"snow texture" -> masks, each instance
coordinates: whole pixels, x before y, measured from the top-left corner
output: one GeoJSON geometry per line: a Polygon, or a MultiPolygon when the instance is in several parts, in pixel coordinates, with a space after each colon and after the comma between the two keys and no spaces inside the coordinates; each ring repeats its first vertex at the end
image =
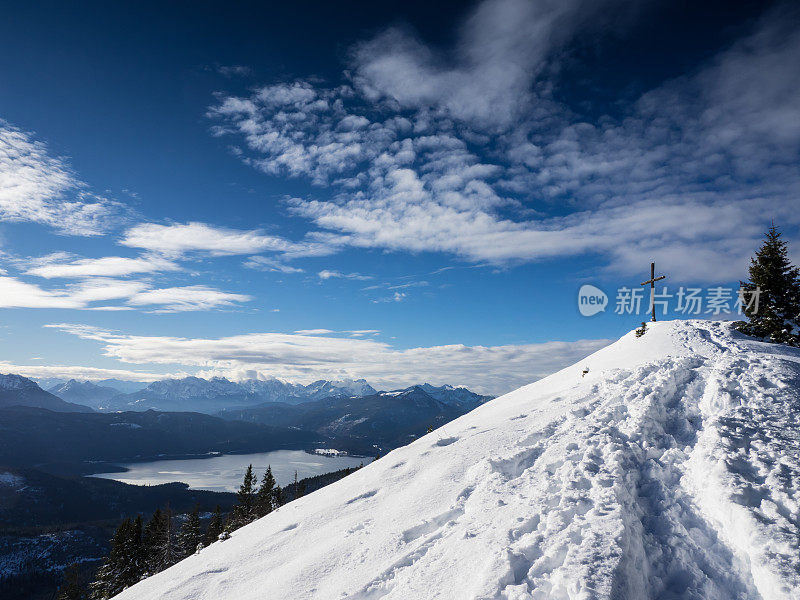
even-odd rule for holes
{"type": "Polygon", "coordinates": [[[800,494],[800,350],[752,341],[719,322],[681,321],[650,324],[644,338],[631,334],[565,370],[492,401],[407,446],[394,451],[343,480],[295,501],[118,596],[123,600],[318,599],[504,599],[508,600],[673,599],[719,600],[800,598],[800,494]]]}

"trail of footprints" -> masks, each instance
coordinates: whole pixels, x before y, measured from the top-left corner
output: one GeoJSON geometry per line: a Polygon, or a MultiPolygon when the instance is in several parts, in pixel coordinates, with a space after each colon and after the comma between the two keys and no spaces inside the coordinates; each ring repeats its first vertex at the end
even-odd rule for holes
{"type": "MultiPolygon", "coordinates": [[[[467,539],[483,533],[469,521],[469,501],[474,492],[484,500],[491,495],[511,514],[524,508],[508,530],[504,553],[508,572],[482,600],[559,600],[574,597],[576,577],[588,598],[637,597],[726,598],[759,598],[751,577],[681,487],[682,466],[702,424],[693,404],[700,402],[709,374],[704,360],[696,358],[643,366],[633,371],[618,371],[592,387],[576,407],[537,432],[531,433],[501,455],[485,459],[473,468],[482,476],[460,494],[450,509],[400,533],[400,541],[409,551],[352,597],[361,600],[384,597],[394,589],[400,572],[424,558],[446,536],[457,535],[467,539]]],[[[765,477],[786,478],[789,482],[800,474],[784,464],[774,465],[781,440],[768,429],[754,442],[761,445],[730,468],[765,496],[765,477]]],[[[774,388],[766,366],[757,373],[747,373],[747,365],[733,360],[724,383],[732,394],[750,395],[774,388]]],[[[721,422],[719,426],[731,444],[743,442],[742,421],[721,422]]],[[[797,531],[798,518],[781,498],[771,498],[777,513],[797,531]]],[[[432,450],[459,442],[457,435],[435,441],[432,450]]],[[[517,422],[528,418],[528,413],[509,418],[517,422]]],[[[800,449],[800,433],[791,442],[800,449]]],[[[707,339],[720,348],[711,332],[707,339]]]]}

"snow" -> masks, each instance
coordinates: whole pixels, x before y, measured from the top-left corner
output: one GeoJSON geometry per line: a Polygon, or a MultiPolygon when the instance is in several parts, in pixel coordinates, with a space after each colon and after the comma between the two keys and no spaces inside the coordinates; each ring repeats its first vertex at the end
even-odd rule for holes
{"type": "Polygon", "coordinates": [[[0,389],[11,390],[23,390],[38,389],[38,385],[32,380],[16,374],[0,374],[0,389]]]}
{"type": "Polygon", "coordinates": [[[348,454],[345,452],[340,450],[334,449],[320,448],[316,448],[313,452],[318,455],[327,456],[345,456],[348,454]]]}
{"type": "Polygon", "coordinates": [[[800,393],[800,350],[752,341],[720,322],[680,321],[650,324],[642,339],[631,334],[565,370],[494,400],[331,485],[287,505],[173,567],[130,588],[118,597],[123,600],[296,598],[327,600],[340,598],[562,600],[610,599],[785,600],[800,598],[800,393]]]}
{"type": "Polygon", "coordinates": [[[0,487],[5,486],[5,487],[18,488],[23,486],[25,482],[24,478],[20,476],[10,472],[4,471],[0,471],[0,487]]]}

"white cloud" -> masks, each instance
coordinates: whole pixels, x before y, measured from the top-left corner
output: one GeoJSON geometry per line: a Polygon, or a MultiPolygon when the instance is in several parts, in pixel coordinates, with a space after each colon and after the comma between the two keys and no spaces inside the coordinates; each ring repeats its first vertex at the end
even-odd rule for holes
{"type": "Polygon", "coordinates": [[[372,300],[373,303],[396,302],[400,302],[404,301],[407,297],[407,293],[403,292],[395,291],[391,296],[372,300]]]}
{"type": "Polygon", "coordinates": [[[245,267],[257,270],[277,272],[291,274],[304,272],[303,268],[294,267],[276,259],[262,256],[251,256],[243,264],[245,267]]]}
{"type": "Polygon", "coordinates": [[[215,68],[219,73],[226,77],[247,76],[252,74],[252,68],[242,65],[220,65],[215,68]]]}
{"type": "Polygon", "coordinates": [[[323,280],[337,278],[357,280],[369,280],[373,278],[370,276],[364,275],[357,273],[351,273],[347,274],[334,270],[323,270],[318,273],[318,277],[323,280]]]}
{"type": "Polygon", "coordinates": [[[365,330],[354,330],[347,332],[353,337],[375,336],[379,334],[381,330],[370,329],[365,330]]]}
{"type": "Polygon", "coordinates": [[[47,225],[64,234],[90,236],[102,234],[121,221],[125,210],[121,204],[89,193],[85,184],[78,179],[64,159],[50,156],[46,147],[42,142],[34,140],[31,135],[0,120],[0,221],[27,221],[47,225]]]}
{"type": "Polygon", "coordinates": [[[35,285],[26,283],[14,277],[0,277],[0,307],[11,308],[51,308],[108,310],[108,307],[90,307],[90,303],[126,298],[145,289],[147,285],[139,282],[117,280],[106,278],[97,278],[89,279],[61,288],[48,290],[35,285]]]}
{"type": "Polygon", "coordinates": [[[127,300],[128,304],[135,306],[160,306],[154,312],[176,312],[208,310],[233,307],[240,303],[252,300],[252,296],[225,292],[206,286],[198,285],[196,286],[176,287],[147,290],[136,293],[127,300]]]}
{"type": "MultiPolygon", "coordinates": [[[[82,366],[58,365],[22,365],[0,360],[0,373],[12,373],[35,379],[42,378],[53,378],[97,381],[107,379],[117,379],[127,381],[148,382],[170,377],[184,377],[189,374],[185,372],[169,373],[158,373],[117,369],[110,369],[82,366]]],[[[30,360],[40,360],[37,356],[30,360]]]]}
{"type": "Polygon", "coordinates": [[[149,283],[132,280],[123,280],[104,277],[89,278],[63,287],[48,289],[24,282],[15,277],[1,276],[0,281],[0,308],[51,308],[105,311],[119,311],[151,306],[155,306],[154,312],[202,311],[235,307],[238,303],[250,301],[252,296],[230,293],[202,285],[153,289],[149,283]],[[94,304],[114,300],[124,301],[126,305],[100,305],[94,304]]]}
{"type": "Polygon", "coordinates": [[[585,120],[541,90],[549,87],[564,43],[596,22],[598,13],[608,3],[537,3],[520,0],[488,0],[480,4],[461,29],[456,46],[446,51],[431,49],[405,31],[391,30],[355,48],[349,65],[352,85],[325,87],[305,81],[264,86],[247,98],[225,97],[209,113],[219,123],[216,133],[241,138],[243,161],[269,174],[305,178],[332,191],[328,199],[293,198],[288,207],[325,232],[324,244],[416,252],[446,252],[477,263],[505,264],[567,256],[595,255],[606,260],[609,270],[637,274],[653,258],[669,271],[672,280],[722,282],[739,278],[770,217],[790,228],[800,225],[800,174],[795,166],[800,143],[800,91],[790,70],[800,61],[800,34],[795,13],[769,12],[749,35],[686,76],[659,85],[613,116],[585,120]]]}
{"type": "Polygon", "coordinates": [[[483,126],[507,126],[526,114],[535,102],[534,83],[553,55],[581,29],[585,30],[615,3],[608,1],[561,0],[557,2],[533,2],[526,0],[486,0],[477,6],[472,14],[460,28],[457,42],[449,52],[436,52],[405,29],[393,28],[353,48],[352,63],[355,84],[366,97],[373,100],[388,99],[407,109],[433,107],[447,116],[483,126]]]}
{"type": "MultiPolygon", "coordinates": [[[[91,278],[72,285],[67,286],[66,291],[74,299],[87,305],[93,302],[116,300],[128,298],[142,293],[149,285],[141,281],[119,280],[108,278],[91,278]]],[[[104,311],[110,307],[103,307],[104,311]]]]}
{"type": "MultiPolygon", "coordinates": [[[[293,242],[277,236],[269,235],[257,230],[238,230],[197,222],[190,222],[185,224],[175,224],[165,225],[153,223],[145,223],[137,225],[127,230],[120,243],[125,246],[137,248],[175,258],[194,253],[212,256],[222,256],[252,254],[271,251],[289,258],[326,255],[333,251],[328,244],[313,241],[293,242]]],[[[258,265],[260,260],[266,260],[254,257],[248,266],[258,265]]]]}
{"type": "Polygon", "coordinates": [[[177,264],[164,258],[151,256],[134,258],[118,257],[114,256],[95,259],[81,259],[64,262],[59,260],[60,256],[52,256],[36,261],[38,265],[27,270],[25,273],[45,278],[79,278],[100,276],[109,277],[119,277],[133,274],[150,273],[165,271],[175,271],[181,269],[177,264]]]}
{"type": "Polygon", "coordinates": [[[307,329],[305,330],[298,330],[293,333],[300,335],[324,335],[328,334],[337,333],[335,331],[327,329],[307,329]]]}
{"type": "Polygon", "coordinates": [[[119,243],[125,246],[139,248],[175,257],[194,252],[202,252],[214,256],[220,256],[242,254],[254,254],[268,250],[276,251],[285,250],[289,243],[278,237],[266,235],[258,231],[246,230],[235,230],[197,222],[190,222],[185,224],[164,225],[152,223],[139,224],[129,229],[119,243]]]}
{"type": "Polygon", "coordinates": [[[86,301],[69,295],[63,292],[59,293],[45,290],[36,285],[28,284],[12,277],[0,277],[0,307],[7,308],[82,308],[86,307],[86,301]]]}
{"type": "Polygon", "coordinates": [[[269,376],[306,382],[321,378],[364,377],[378,387],[391,388],[422,382],[462,384],[483,393],[499,394],[538,379],[575,362],[607,344],[611,340],[588,340],[488,347],[480,346],[448,345],[400,350],[377,340],[335,336],[310,330],[301,334],[257,333],[213,339],[126,335],[78,325],[56,324],[51,326],[81,337],[102,342],[104,355],[132,364],[172,364],[202,368],[200,376],[222,375],[234,378],[252,377],[254,372],[263,377],[269,376]]]}

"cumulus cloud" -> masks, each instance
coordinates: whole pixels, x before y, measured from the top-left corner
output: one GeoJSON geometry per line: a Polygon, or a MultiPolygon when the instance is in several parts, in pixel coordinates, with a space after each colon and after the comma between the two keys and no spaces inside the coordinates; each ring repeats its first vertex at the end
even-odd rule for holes
{"type": "Polygon", "coordinates": [[[224,375],[235,379],[257,375],[306,382],[321,378],[364,377],[379,387],[392,388],[421,382],[462,384],[483,393],[500,394],[540,378],[571,364],[608,344],[611,340],[587,340],[504,346],[478,346],[452,345],[399,349],[378,340],[336,336],[311,330],[296,334],[256,333],[215,339],[128,335],[80,325],[54,324],[53,327],[83,338],[101,341],[104,355],[131,364],[175,364],[202,369],[200,376],[224,375]]]}
{"type": "Polygon", "coordinates": [[[44,143],[34,140],[31,134],[14,127],[0,119],[0,221],[25,221],[43,224],[51,227],[63,234],[90,236],[102,234],[121,222],[127,211],[120,203],[91,194],[84,183],[78,179],[64,159],[50,156],[44,143]]]}
{"type": "Polygon", "coordinates": [[[678,280],[732,280],[746,268],[748,255],[771,217],[790,227],[800,225],[800,177],[795,164],[800,145],[800,91],[790,70],[800,61],[800,33],[798,11],[784,8],[767,13],[748,35],[688,75],[660,84],[614,115],[585,120],[571,107],[554,100],[552,73],[567,42],[591,30],[604,3],[486,0],[473,11],[450,50],[432,49],[407,31],[392,29],[353,48],[344,84],[329,87],[303,80],[262,86],[247,97],[224,96],[208,113],[216,121],[215,134],[236,137],[244,161],[268,174],[303,178],[332,192],[327,199],[300,197],[289,200],[289,209],[322,230],[327,245],[452,254],[477,263],[505,264],[567,256],[594,255],[605,259],[609,269],[624,273],[640,272],[642,254],[655,259],[678,280]],[[762,222],[753,216],[767,212],[762,222]]]}

